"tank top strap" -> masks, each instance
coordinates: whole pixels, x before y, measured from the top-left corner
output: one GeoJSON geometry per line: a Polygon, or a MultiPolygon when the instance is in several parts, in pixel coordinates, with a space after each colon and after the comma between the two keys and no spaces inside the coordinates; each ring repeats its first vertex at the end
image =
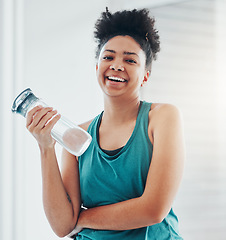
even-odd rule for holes
{"type": "Polygon", "coordinates": [[[141,120],[144,125],[145,128],[148,129],[149,119],[149,111],[150,113],[152,103],[144,101],[142,101],[142,105],[143,113],[141,115],[141,120]]]}
{"type": "Polygon", "coordinates": [[[137,130],[136,141],[137,142],[144,141],[144,138],[150,148],[152,147],[152,143],[151,142],[148,134],[149,118],[149,111],[150,113],[152,103],[144,101],[142,101],[142,104],[138,118],[137,126],[139,130],[137,130]]]}

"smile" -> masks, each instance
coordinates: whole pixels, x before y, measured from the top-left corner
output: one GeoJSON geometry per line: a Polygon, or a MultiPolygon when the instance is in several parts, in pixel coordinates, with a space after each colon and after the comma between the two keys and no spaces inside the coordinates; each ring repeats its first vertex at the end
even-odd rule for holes
{"type": "Polygon", "coordinates": [[[105,78],[109,79],[108,80],[116,82],[126,82],[128,81],[124,79],[119,77],[109,76],[105,78]]]}

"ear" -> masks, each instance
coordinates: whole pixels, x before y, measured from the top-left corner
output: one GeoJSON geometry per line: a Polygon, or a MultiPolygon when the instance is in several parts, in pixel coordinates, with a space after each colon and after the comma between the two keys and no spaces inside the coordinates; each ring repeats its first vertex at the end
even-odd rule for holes
{"type": "Polygon", "coordinates": [[[98,64],[96,64],[96,72],[98,69],[98,64]]]}
{"type": "Polygon", "coordinates": [[[144,76],[143,80],[141,84],[141,87],[143,87],[146,82],[147,82],[150,75],[150,71],[146,71],[145,75],[144,76]]]}

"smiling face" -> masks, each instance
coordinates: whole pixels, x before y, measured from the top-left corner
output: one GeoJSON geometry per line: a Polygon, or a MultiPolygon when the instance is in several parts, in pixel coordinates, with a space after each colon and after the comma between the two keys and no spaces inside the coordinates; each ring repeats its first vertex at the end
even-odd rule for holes
{"type": "Polygon", "coordinates": [[[145,54],[138,43],[130,36],[116,36],[109,40],[103,47],[100,53],[99,59],[96,68],[98,81],[104,93],[108,96],[116,97],[117,96],[127,96],[131,98],[135,98],[139,96],[139,90],[141,85],[148,79],[149,73],[145,66],[146,60],[145,54]]]}

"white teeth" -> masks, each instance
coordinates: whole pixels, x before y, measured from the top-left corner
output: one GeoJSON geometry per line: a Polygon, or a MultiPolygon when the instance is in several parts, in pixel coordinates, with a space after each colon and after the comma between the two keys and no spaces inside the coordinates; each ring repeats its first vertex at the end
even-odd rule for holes
{"type": "Polygon", "coordinates": [[[117,77],[109,76],[108,79],[110,80],[122,82],[127,81],[125,79],[117,77]]]}

